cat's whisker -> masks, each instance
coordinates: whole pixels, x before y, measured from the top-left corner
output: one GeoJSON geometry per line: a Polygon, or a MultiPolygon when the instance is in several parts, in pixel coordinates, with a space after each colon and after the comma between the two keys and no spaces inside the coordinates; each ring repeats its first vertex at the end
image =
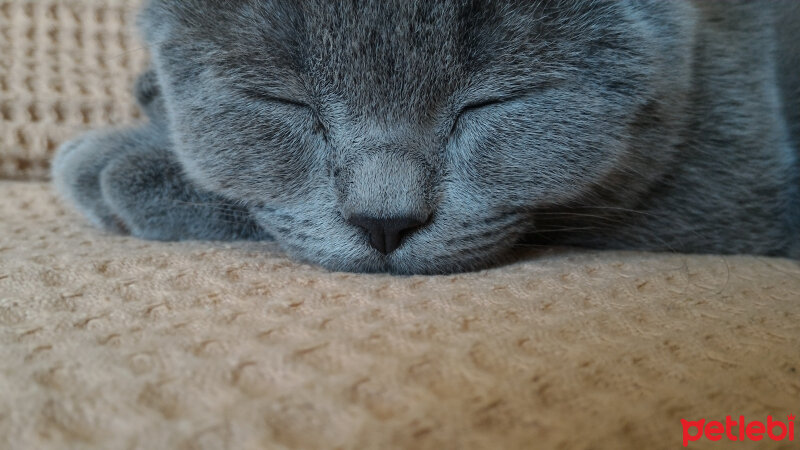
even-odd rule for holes
{"type": "Polygon", "coordinates": [[[246,210],[240,207],[220,202],[221,203],[203,202],[196,202],[176,201],[176,204],[183,206],[198,207],[218,210],[221,211],[228,211],[242,213],[246,213],[246,210]]]}
{"type": "Polygon", "coordinates": [[[534,229],[531,234],[554,233],[564,232],[585,231],[592,231],[601,229],[600,227],[592,226],[588,226],[584,227],[565,227],[561,228],[541,229],[534,229]]]}

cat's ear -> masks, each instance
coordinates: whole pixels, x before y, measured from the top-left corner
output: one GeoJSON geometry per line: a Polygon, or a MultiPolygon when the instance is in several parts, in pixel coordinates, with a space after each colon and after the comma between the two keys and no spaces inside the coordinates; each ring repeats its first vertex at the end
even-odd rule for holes
{"type": "Polygon", "coordinates": [[[172,12],[172,8],[169,1],[159,0],[146,0],[137,18],[137,24],[144,40],[150,44],[166,40],[167,34],[171,27],[169,23],[172,12]]]}
{"type": "Polygon", "coordinates": [[[180,35],[188,29],[204,29],[216,24],[223,13],[228,12],[245,3],[245,0],[145,0],[137,21],[138,26],[147,43],[153,45],[165,42],[174,34],[180,35]]]}
{"type": "Polygon", "coordinates": [[[208,14],[208,9],[214,1],[200,0],[145,0],[137,21],[138,26],[143,36],[148,43],[153,44],[166,41],[170,34],[177,26],[184,25],[192,22],[194,17],[201,17],[208,14]]]}

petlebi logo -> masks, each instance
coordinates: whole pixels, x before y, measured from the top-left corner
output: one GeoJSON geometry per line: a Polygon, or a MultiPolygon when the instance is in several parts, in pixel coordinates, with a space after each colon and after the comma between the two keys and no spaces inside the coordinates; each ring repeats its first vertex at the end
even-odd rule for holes
{"type": "Polygon", "coordinates": [[[788,415],[785,421],[775,420],[772,416],[768,416],[766,422],[757,420],[746,421],[744,416],[739,416],[738,420],[726,415],[725,422],[702,419],[692,421],[681,419],[683,431],[683,446],[688,447],[690,443],[706,439],[710,441],[719,441],[725,439],[732,442],[743,441],[761,441],[765,439],[774,441],[791,442],[795,441],[795,415],[788,415]]]}

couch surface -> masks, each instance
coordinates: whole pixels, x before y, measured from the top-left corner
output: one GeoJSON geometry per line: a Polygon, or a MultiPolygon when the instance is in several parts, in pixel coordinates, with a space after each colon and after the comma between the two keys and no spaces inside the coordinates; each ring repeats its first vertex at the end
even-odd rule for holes
{"type": "MultiPolygon", "coordinates": [[[[44,179],[50,154],[60,140],[86,127],[137,119],[126,88],[145,59],[128,29],[133,3],[109,0],[0,0],[0,163],[5,180],[0,182],[0,449],[320,449],[403,448],[426,449],[681,449],[681,419],[723,420],[727,414],[758,421],[800,412],[800,264],[788,260],[741,256],[696,256],[554,249],[529,252],[514,264],[475,273],[433,277],[402,277],[334,273],[287,259],[273,243],[147,242],[94,230],[58,200],[44,179]],[[128,54],[124,65],[111,57],[128,54]]],[[[794,443],[703,441],[689,448],[795,448],[794,443]]]]}
{"type": "Polygon", "coordinates": [[[288,260],[271,243],[156,243],[100,233],[60,206],[46,184],[26,182],[0,182],[0,412],[0,448],[392,448],[678,448],[681,441],[680,419],[715,418],[743,414],[754,419],[797,413],[800,406],[800,267],[794,262],[766,258],[666,255],[550,250],[509,266],[476,273],[435,277],[404,277],[334,273],[288,260]]]}

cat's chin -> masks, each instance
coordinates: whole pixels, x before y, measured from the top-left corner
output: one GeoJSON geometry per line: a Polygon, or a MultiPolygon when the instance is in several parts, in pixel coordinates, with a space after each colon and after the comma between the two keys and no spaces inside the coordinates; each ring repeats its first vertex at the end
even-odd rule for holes
{"type": "Polygon", "coordinates": [[[293,258],[337,272],[407,275],[443,275],[477,271],[500,265],[514,260],[514,254],[506,249],[495,249],[488,253],[473,253],[467,256],[460,254],[434,253],[421,245],[409,245],[389,255],[382,255],[373,249],[365,247],[334,253],[322,253],[311,249],[294,247],[282,242],[282,247],[293,258]]]}
{"type": "Polygon", "coordinates": [[[388,274],[405,276],[422,275],[444,275],[482,270],[493,266],[497,259],[491,257],[483,260],[471,262],[467,264],[463,261],[450,260],[450,261],[441,260],[434,262],[423,260],[415,260],[411,258],[400,260],[396,258],[387,257],[382,261],[377,262],[369,260],[356,260],[346,261],[342,260],[330,261],[316,261],[296,255],[292,256],[311,264],[318,265],[335,272],[340,272],[374,274],[388,274]]]}

